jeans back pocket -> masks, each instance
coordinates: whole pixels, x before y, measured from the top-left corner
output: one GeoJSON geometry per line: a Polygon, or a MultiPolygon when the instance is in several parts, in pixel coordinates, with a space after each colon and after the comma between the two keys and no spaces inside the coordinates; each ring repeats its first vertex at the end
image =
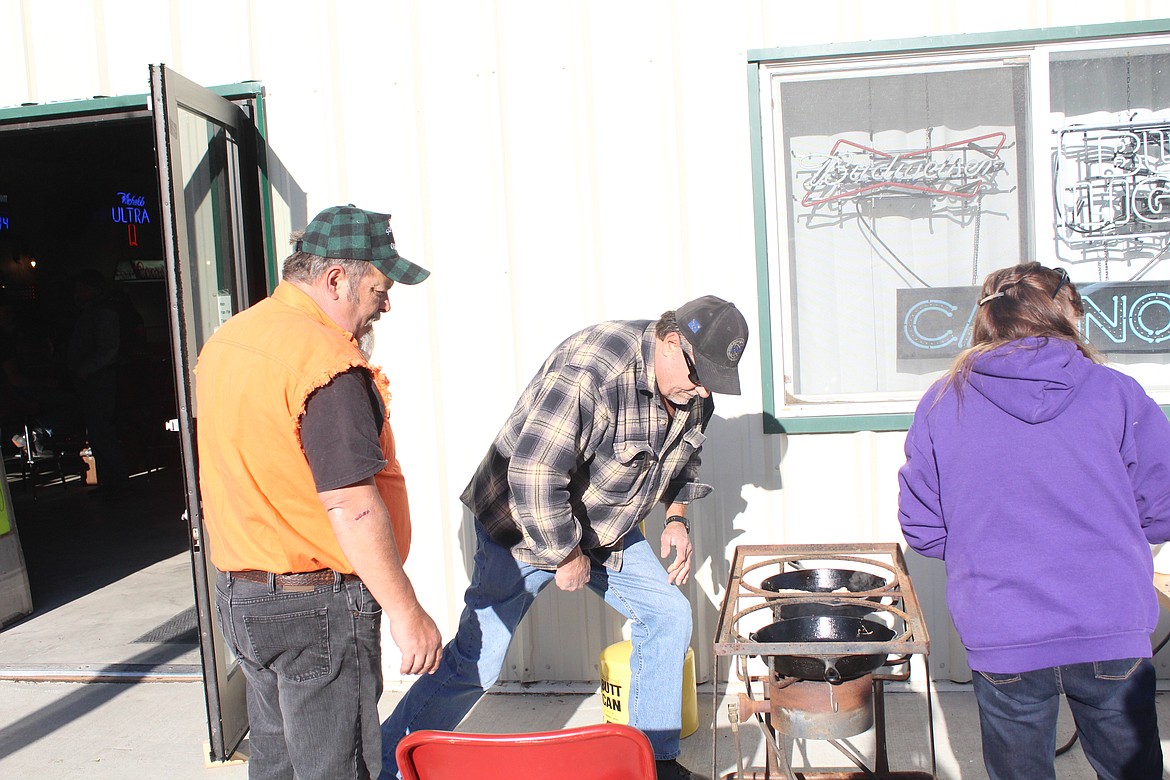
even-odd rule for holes
{"type": "Polygon", "coordinates": [[[264,615],[255,614],[244,616],[243,621],[254,660],[258,664],[274,671],[283,678],[294,681],[307,681],[328,675],[330,667],[328,608],[320,608],[306,611],[264,615]]]}

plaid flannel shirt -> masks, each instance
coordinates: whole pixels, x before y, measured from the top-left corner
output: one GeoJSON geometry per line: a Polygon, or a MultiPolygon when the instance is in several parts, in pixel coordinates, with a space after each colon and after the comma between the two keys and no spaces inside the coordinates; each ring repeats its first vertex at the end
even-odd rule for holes
{"type": "Polygon", "coordinates": [[[704,432],[715,407],[712,399],[695,398],[671,418],[657,389],[654,370],[655,329],[653,321],[614,321],[592,326],[566,339],[551,355],[526,388],[461,497],[494,540],[510,549],[517,560],[544,569],[555,569],[576,546],[611,569],[621,570],[621,539],[647,517],[657,503],[688,503],[711,493],[711,486],[697,482],[704,432]]]}

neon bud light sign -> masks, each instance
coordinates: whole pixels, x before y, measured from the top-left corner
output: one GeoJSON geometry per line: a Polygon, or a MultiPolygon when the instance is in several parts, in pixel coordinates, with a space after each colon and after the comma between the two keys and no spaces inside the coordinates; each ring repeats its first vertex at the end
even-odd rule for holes
{"type": "Polygon", "coordinates": [[[127,227],[128,242],[130,246],[138,246],[137,233],[137,226],[152,223],[145,205],[145,196],[126,192],[117,192],[118,200],[117,205],[111,207],[111,220],[116,223],[124,223],[127,227]]]}

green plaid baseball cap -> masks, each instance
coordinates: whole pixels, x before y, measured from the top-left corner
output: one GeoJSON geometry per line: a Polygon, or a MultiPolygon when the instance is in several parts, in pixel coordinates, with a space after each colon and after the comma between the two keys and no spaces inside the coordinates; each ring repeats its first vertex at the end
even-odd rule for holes
{"type": "Polygon", "coordinates": [[[302,237],[296,244],[296,249],[328,259],[360,260],[369,262],[388,277],[402,284],[413,285],[423,281],[430,275],[429,271],[409,261],[398,253],[390,223],[391,215],[367,211],[349,204],[345,206],[334,206],[321,211],[307,226],[302,237]]]}

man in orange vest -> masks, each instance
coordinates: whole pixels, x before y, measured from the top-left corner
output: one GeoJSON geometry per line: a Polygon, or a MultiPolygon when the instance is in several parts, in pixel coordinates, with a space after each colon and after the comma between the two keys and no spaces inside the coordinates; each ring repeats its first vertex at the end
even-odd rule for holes
{"type": "Polygon", "coordinates": [[[388,615],[392,638],[402,652],[401,673],[426,674],[437,669],[441,638],[435,623],[421,607],[402,566],[410,544],[409,506],[387,413],[390,399],[387,381],[362,348],[377,318],[390,309],[388,293],[395,282],[413,286],[430,274],[398,254],[388,216],[349,206],[326,208],[308,225],[283,267],[283,280],[270,297],[228,320],[204,345],[195,371],[200,484],[211,560],[219,571],[216,580],[217,610],[223,632],[247,679],[250,728],[250,779],[375,778],[380,771],[381,749],[377,703],[382,690],[380,632],[382,609],[388,615]]]}

